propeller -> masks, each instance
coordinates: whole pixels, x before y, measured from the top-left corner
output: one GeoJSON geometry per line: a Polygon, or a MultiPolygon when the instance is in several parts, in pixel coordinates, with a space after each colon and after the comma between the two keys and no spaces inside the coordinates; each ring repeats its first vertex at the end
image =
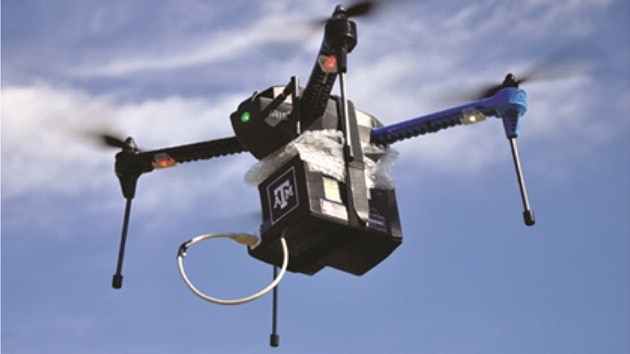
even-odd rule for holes
{"type": "MultiPolygon", "coordinates": [[[[284,22],[282,21],[269,24],[269,31],[277,33],[271,40],[274,46],[280,46],[286,45],[291,46],[286,49],[282,46],[282,51],[292,49],[299,45],[303,45],[322,27],[323,27],[333,19],[338,12],[332,16],[308,18],[296,21],[284,22]],[[286,28],[292,29],[286,32],[286,28]]],[[[387,1],[381,0],[366,0],[364,1],[356,1],[347,7],[343,6],[339,8],[346,18],[365,18],[382,12],[383,9],[397,3],[403,2],[409,0],[391,0],[387,1]]],[[[267,45],[260,48],[270,55],[276,56],[278,51],[269,50],[269,42],[267,45]]]]}
{"type": "Polygon", "coordinates": [[[484,87],[480,89],[476,90],[476,92],[471,98],[471,100],[478,100],[491,97],[495,95],[499,91],[504,88],[511,87],[519,87],[519,85],[527,81],[527,77],[523,79],[517,79],[515,75],[509,72],[502,83],[498,85],[493,85],[484,87]]]}
{"type": "MultiPolygon", "coordinates": [[[[372,0],[367,0],[365,1],[358,1],[354,3],[347,7],[341,7],[345,9],[344,14],[349,18],[366,17],[373,14],[380,5],[382,1],[372,0]]],[[[318,19],[311,22],[312,27],[319,27],[324,25],[330,21],[332,17],[327,17],[318,19]]]]}
{"type": "Polygon", "coordinates": [[[466,95],[466,100],[478,100],[494,96],[500,90],[507,87],[519,87],[521,84],[535,82],[547,81],[570,78],[579,76],[590,75],[601,69],[606,67],[607,58],[605,52],[595,44],[589,41],[584,41],[580,42],[575,42],[561,48],[548,57],[534,65],[527,70],[519,77],[511,73],[507,74],[504,80],[501,84],[494,84],[486,85],[474,90],[470,95],[466,95]]]}
{"type": "Polygon", "coordinates": [[[126,149],[132,149],[139,153],[140,151],[130,137],[122,138],[120,134],[112,132],[115,130],[108,128],[97,128],[93,127],[91,128],[83,129],[78,132],[82,137],[101,148],[114,148],[123,150],[126,149]]]}
{"type": "Polygon", "coordinates": [[[118,137],[111,135],[107,133],[102,133],[100,134],[96,134],[96,138],[100,139],[101,144],[107,147],[122,148],[126,147],[125,146],[125,141],[122,139],[118,137]]]}
{"type": "Polygon", "coordinates": [[[380,3],[379,1],[371,1],[360,1],[356,2],[348,7],[347,7],[345,12],[347,17],[364,17],[369,15],[373,13],[380,3]]]}

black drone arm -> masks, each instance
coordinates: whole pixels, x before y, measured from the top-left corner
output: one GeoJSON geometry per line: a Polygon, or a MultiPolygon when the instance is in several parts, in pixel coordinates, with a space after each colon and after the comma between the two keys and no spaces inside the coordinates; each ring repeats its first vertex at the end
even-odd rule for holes
{"type": "Polygon", "coordinates": [[[329,99],[334,84],[339,73],[345,73],[347,68],[347,54],[353,50],[357,43],[356,25],[353,21],[349,20],[349,16],[361,15],[360,11],[368,11],[359,7],[350,9],[338,6],[330,19],[326,21],[325,34],[316,61],[301,99],[300,115],[302,120],[302,126],[306,128],[323,114],[329,99]]]}
{"type": "Polygon", "coordinates": [[[246,151],[236,137],[226,138],[191,144],[143,152],[137,155],[138,160],[145,166],[151,166],[155,168],[170,167],[174,163],[181,163],[207,159],[234,154],[246,151]]]}
{"type": "Polygon", "coordinates": [[[143,173],[151,172],[156,168],[162,168],[171,167],[179,163],[208,159],[247,151],[235,137],[230,137],[197,143],[167,148],[141,152],[136,148],[135,143],[132,138],[128,138],[125,146],[121,152],[116,155],[115,171],[120,181],[122,190],[124,197],[128,199],[134,197],[137,180],[143,173]]]}
{"type": "Polygon", "coordinates": [[[175,164],[200,160],[229,155],[246,151],[236,137],[230,137],[197,143],[178,146],[141,152],[137,150],[124,150],[116,156],[116,175],[139,174],[150,172],[155,168],[162,168],[174,166],[175,164]]]}

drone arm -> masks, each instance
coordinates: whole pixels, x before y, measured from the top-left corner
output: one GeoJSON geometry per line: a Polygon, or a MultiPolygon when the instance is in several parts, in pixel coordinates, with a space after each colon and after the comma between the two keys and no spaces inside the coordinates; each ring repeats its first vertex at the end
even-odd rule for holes
{"type": "Polygon", "coordinates": [[[324,37],[317,58],[305,89],[301,99],[301,116],[303,123],[303,128],[306,128],[324,113],[334,84],[338,75],[347,72],[347,55],[353,50],[357,43],[357,35],[356,24],[347,17],[354,14],[348,13],[348,10],[339,5],[335,10],[332,18],[326,21],[324,37]]]}
{"type": "Polygon", "coordinates": [[[386,126],[374,128],[371,133],[371,143],[386,145],[409,138],[429,133],[433,133],[443,129],[462,124],[470,124],[478,122],[489,116],[494,116],[502,118],[507,138],[517,137],[520,126],[520,117],[526,112],[526,98],[525,91],[517,88],[505,88],[492,97],[484,99],[442,111],[386,126]]]}
{"type": "Polygon", "coordinates": [[[332,89],[337,77],[336,68],[328,68],[332,63],[334,56],[324,54],[326,50],[322,49],[317,59],[301,98],[300,99],[300,114],[302,121],[302,127],[306,128],[324,113],[332,89]]]}
{"type": "Polygon", "coordinates": [[[173,166],[176,163],[181,163],[207,159],[239,153],[246,150],[234,136],[230,138],[218,139],[209,141],[155,150],[139,153],[138,158],[142,165],[147,167],[160,168],[173,166]]]}
{"type": "Polygon", "coordinates": [[[462,124],[462,112],[466,109],[471,110],[476,109],[474,104],[463,106],[431,114],[415,118],[402,122],[373,129],[371,133],[371,142],[376,144],[387,145],[410,138],[429,133],[433,133],[443,129],[462,124]]]}
{"type": "Polygon", "coordinates": [[[134,150],[123,151],[116,155],[116,173],[120,180],[123,191],[123,195],[127,198],[133,198],[135,193],[135,186],[139,177],[144,173],[150,172],[157,168],[164,168],[173,166],[179,163],[208,159],[247,151],[235,137],[231,137],[192,144],[141,152],[134,150]]]}

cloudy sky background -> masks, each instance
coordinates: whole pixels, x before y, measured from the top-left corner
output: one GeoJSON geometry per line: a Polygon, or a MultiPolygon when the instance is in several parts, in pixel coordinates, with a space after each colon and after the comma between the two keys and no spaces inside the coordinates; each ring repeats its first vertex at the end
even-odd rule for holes
{"type": "MultiPolygon", "coordinates": [[[[629,153],[630,72],[629,5],[624,0],[540,1],[388,1],[378,16],[358,20],[359,44],[349,58],[348,91],[355,105],[388,124],[464,103],[460,96],[484,83],[501,81],[507,72],[522,73],[567,45],[581,43],[563,66],[581,62],[580,76],[525,85],[530,102],[518,143],[531,202],[538,222],[532,229],[523,226],[517,183],[500,120],[451,129],[394,145],[401,154],[394,168],[404,238],[402,246],[376,268],[361,278],[327,269],[313,277],[289,273],[280,286],[280,349],[269,349],[271,300],[268,296],[247,305],[226,308],[203,302],[188,291],[178,274],[174,256],[180,243],[202,233],[254,231],[258,222],[250,216],[260,209],[257,189],[244,183],[243,176],[256,159],[247,154],[184,165],[142,176],[134,202],[121,291],[109,287],[115,267],[124,203],[113,169],[113,150],[103,150],[89,139],[90,132],[104,130],[130,136],[145,150],[233,135],[228,116],[251,92],[287,82],[292,74],[306,83],[321,39],[321,30],[311,30],[303,23],[330,15],[337,2],[265,1],[7,1],[2,1],[2,351],[8,353],[82,353],[321,352],[532,353],[626,353],[628,349],[629,153]]],[[[249,258],[241,245],[219,240],[201,244],[189,252],[186,269],[204,291],[222,298],[242,297],[256,291],[271,280],[271,267],[249,258]]]]}

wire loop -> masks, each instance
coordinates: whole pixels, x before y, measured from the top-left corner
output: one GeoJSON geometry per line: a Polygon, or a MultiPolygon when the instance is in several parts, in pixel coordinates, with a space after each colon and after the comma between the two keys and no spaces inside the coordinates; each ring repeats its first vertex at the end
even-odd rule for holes
{"type": "Polygon", "coordinates": [[[190,290],[196,295],[206,301],[221,305],[240,305],[258,299],[276,287],[282,279],[288,267],[289,253],[285,238],[281,236],[280,240],[283,252],[283,262],[280,271],[277,276],[268,286],[256,293],[247,297],[236,299],[227,300],[215,298],[207,295],[196,288],[189,279],[184,271],[183,258],[185,258],[187,249],[194,244],[207,239],[216,238],[229,238],[243,244],[254,245],[258,240],[254,235],[216,233],[214,234],[207,234],[196,237],[182,244],[178,251],[177,260],[179,273],[190,290]]]}

